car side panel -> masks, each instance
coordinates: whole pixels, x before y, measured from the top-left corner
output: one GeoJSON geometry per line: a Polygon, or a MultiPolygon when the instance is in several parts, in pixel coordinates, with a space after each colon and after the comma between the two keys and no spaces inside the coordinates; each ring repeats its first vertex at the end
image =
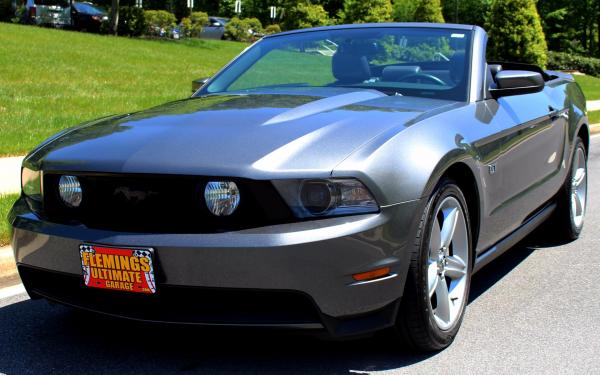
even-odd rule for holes
{"type": "MultiPolygon", "coordinates": [[[[406,128],[392,128],[376,137],[340,163],[332,172],[333,176],[358,176],[372,191],[380,203],[389,205],[430,196],[442,175],[455,163],[463,163],[471,169],[478,188],[480,203],[480,230],[477,247],[478,252],[482,252],[519,227],[529,214],[555,194],[566,177],[567,170],[556,160],[552,162],[553,174],[549,169],[538,176],[538,183],[534,185],[535,178],[527,177],[526,181],[513,181],[515,172],[511,170],[515,162],[509,151],[514,128],[519,126],[519,119],[504,106],[500,105],[496,100],[491,99],[465,105],[416,122],[406,128]],[[528,189],[522,189],[520,194],[515,193],[518,186],[533,186],[528,189]]],[[[551,155],[541,145],[542,151],[523,146],[518,151],[538,160],[548,160],[551,155]]],[[[555,147],[560,144],[565,145],[565,140],[555,131],[548,133],[544,141],[555,147]]],[[[566,155],[561,149],[555,159],[561,159],[566,155]]],[[[524,96],[515,99],[528,99],[524,96]]]]}

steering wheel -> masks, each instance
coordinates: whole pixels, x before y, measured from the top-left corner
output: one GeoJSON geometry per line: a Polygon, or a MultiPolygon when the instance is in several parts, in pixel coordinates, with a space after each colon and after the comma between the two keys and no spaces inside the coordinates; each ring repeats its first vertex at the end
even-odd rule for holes
{"type": "Polygon", "coordinates": [[[447,86],[447,85],[444,81],[437,77],[430,74],[422,73],[414,73],[403,77],[398,80],[400,82],[411,81],[415,82],[416,80],[417,82],[421,79],[424,79],[429,81],[436,85],[447,86]]]}

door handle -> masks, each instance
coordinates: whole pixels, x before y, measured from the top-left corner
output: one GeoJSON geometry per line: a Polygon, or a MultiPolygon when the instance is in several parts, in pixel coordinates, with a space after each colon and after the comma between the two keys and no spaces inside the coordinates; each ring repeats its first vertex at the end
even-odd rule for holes
{"type": "Polygon", "coordinates": [[[555,120],[559,118],[557,117],[560,117],[560,110],[553,107],[553,106],[550,105],[548,106],[549,110],[549,116],[551,120],[555,120]]]}

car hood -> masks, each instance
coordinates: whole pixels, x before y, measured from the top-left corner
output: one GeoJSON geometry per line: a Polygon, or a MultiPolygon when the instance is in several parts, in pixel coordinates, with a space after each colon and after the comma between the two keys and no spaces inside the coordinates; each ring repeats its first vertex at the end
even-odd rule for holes
{"type": "Polygon", "coordinates": [[[26,162],[45,170],[132,173],[154,173],[244,177],[257,179],[292,176],[316,177],[330,174],[336,165],[369,140],[392,127],[398,127],[399,131],[423,118],[452,107],[456,102],[385,95],[371,90],[322,89],[297,93],[257,93],[233,95],[211,95],[178,101],[137,113],[95,121],[68,130],[44,143],[27,158],[26,162]]]}

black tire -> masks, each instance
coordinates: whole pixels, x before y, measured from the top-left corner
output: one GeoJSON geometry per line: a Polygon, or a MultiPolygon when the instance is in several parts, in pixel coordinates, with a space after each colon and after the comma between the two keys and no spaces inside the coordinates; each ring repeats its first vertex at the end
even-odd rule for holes
{"type": "MultiPolygon", "coordinates": [[[[585,158],[585,170],[587,175],[587,153],[583,141],[577,136],[574,147],[574,151],[571,158],[571,163],[567,177],[563,185],[556,198],[557,208],[549,221],[549,225],[551,228],[556,240],[563,242],[567,242],[572,241],[578,238],[583,227],[583,221],[579,226],[575,224],[575,219],[571,211],[571,198],[574,188],[572,184],[574,165],[576,161],[576,157],[578,150],[582,150],[585,158]]],[[[585,200],[587,201],[587,190],[585,200]]],[[[587,178],[585,182],[587,187],[587,178]]]]}
{"type": "Polygon", "coordinates": [[[452,179],[442,179],[432,195],[421,217],[419,228],[412,254],[404,292],[394,332],[406,344],[411,348],[422,351],[436,351],[444,349],[452,343],[460,328],[468,300],[472,267],[472,238],[467,205],[463,194],[457,184],[452,179]],[[463,303],[456,321],[452,327],[447,330],[440,329],[433,318],[433,310],[428,291],[427,270],[429,255],[429,242],[435,214],[443,200],[448,197],[454,197],[460,204],[462,208],[467,231],[468,253],[465,294],[463,303]]]}

